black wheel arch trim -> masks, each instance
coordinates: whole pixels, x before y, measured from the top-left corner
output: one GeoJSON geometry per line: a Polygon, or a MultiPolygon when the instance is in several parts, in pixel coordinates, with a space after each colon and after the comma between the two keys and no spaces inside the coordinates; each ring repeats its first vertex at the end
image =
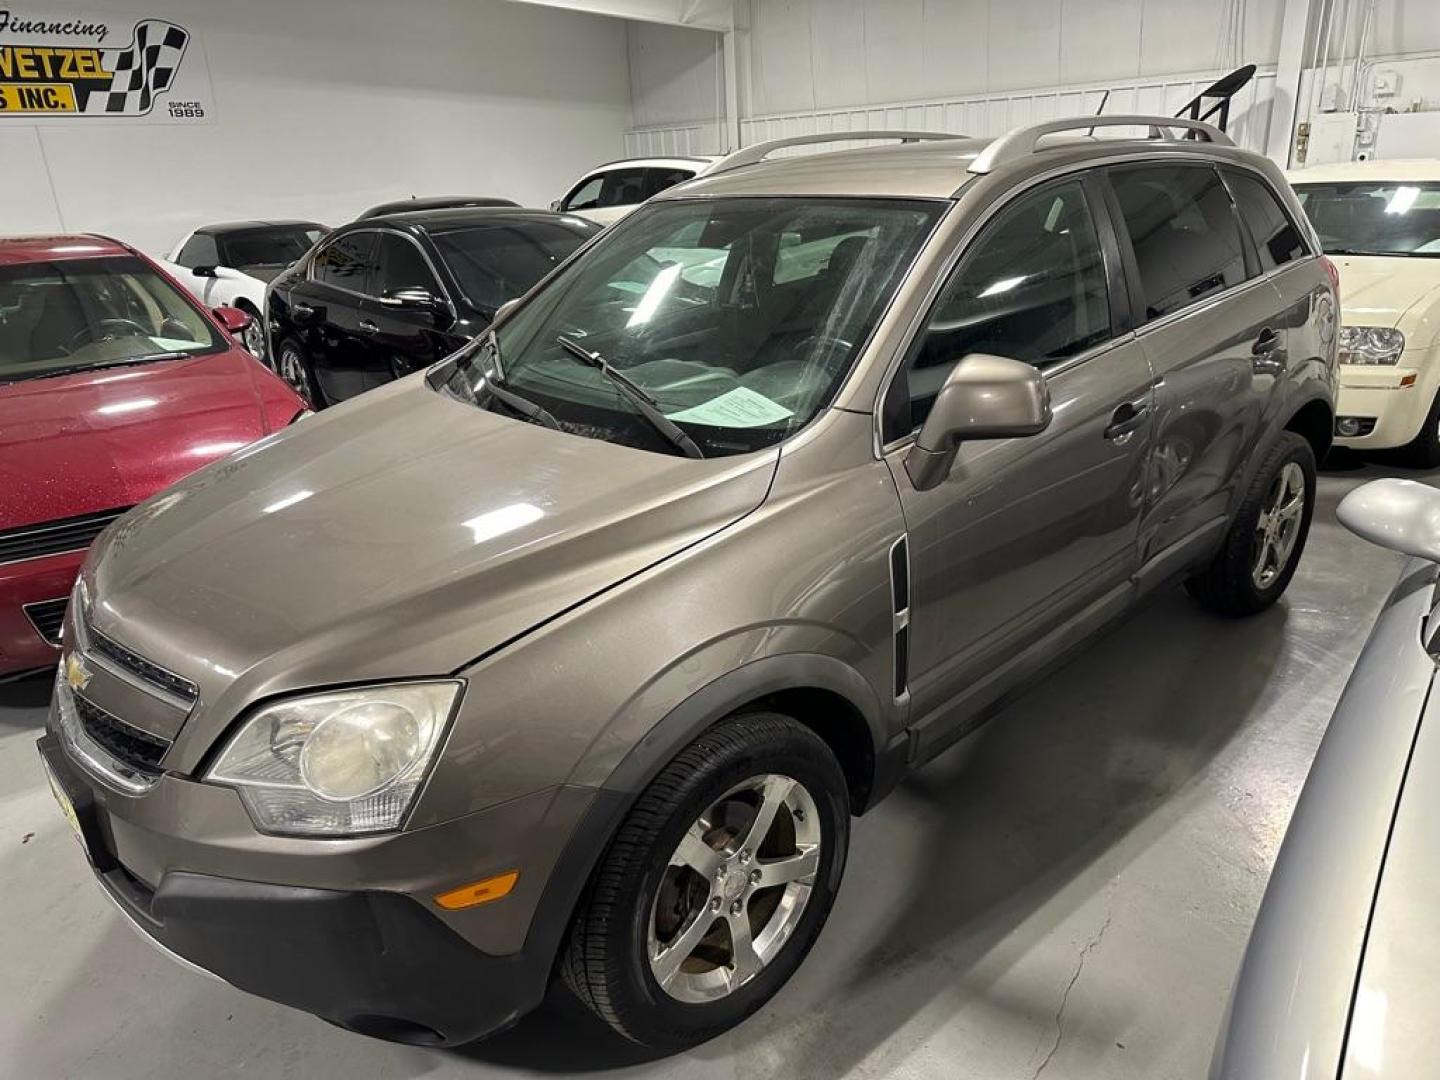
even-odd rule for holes
{"type": "Polygon", "coordinates": [[[851,666],[829,655],[809,653],[791,653],[759,658],[712,680],[672,710],[630,749],[603,784],[601,790],[616,791],[635,796],[688,744],[707,728],[731,714],[773,694],[800,689],[827,691],[844,699],[862,717],[868,730],[873,754],[878,762],[886,738],[879,703],[871,684],[851,666]]]}
{"type": "Polygon", "coordinates": [[[670,711],[626,754],[599,789],[557,860],[533,914],[522,951],[552,972],[571,920],[595,868],[619,826],[646,786],[681,750],[711,726],[744,707],[777,692],[799,688],[823,690],[845,697],[863,718],[874,745],[875,774],[868,803],[858,813],[875,804],[904,773],[906,739],[886,739],[878,700],[869,684],[855,669],[834,657],[809,653],[780,655],[757,659],[708,683],[670,711]]]}
{"type": "MultiPolygon", "coordinates": [[[[1329,411],[1332,424],[1335,413],[1334,401],[1326,392],[1310,392],[1285,401],[1265,423],[1264,435],[1253,446],[1231,495],[1228,515],[1232,522],[1266,454],[1283,433],[1289,432],[1300,436],[1310,442],[1303,432],[1296,431],[1289,426],[1303,410],[1316,403],[1322,404],[1329,411]]],[[[1321,462],[1321,455],[1315,454],[1317,469],[1321,462]]]]}

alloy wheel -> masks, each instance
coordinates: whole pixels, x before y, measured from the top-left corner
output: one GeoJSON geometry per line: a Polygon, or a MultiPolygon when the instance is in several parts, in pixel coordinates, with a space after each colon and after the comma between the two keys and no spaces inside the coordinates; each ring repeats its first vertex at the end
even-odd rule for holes
{"type": "Polygon", "coordinates": [[[252,316],[251,321],[246,327],[242,335],[242,342],[247,351],[257,358],[264,361],[266,352],[264,330],[257,317],[252,316]]]}
{"type": "Polygon", "coordinates": [[[684,1003],[703,1003],[724,998],[752,980],[780,953],[798,926],[811,895],[820,863],[822,840],[820,817],[813,797],[802,783],[782,775],[762,774],[738,784],[716,800],[691,824],[668,862],[649,917],[648,956],[652,974],[666,994],[684,1003]]]}
{"type": "Polygon", "coordinates": [[[1252,569],[1252,578],[1256,587],[1262,590],[1269,588],[1285,570],[1294,551],[1300,532],[1305,504],[1305,477],[1301,466],[1294,460],[1285,464],[1273,483],[1264,508],[1258,518],[1255,536],[1255,559],[1252,569]]]}
{"type": "Polygon", "coordinates": [[[281,348],[278,366],[278,373],[291,388],[308,400],[309,396],[309,387],[304,361],[296,346],[288,344],[281,348]]]}

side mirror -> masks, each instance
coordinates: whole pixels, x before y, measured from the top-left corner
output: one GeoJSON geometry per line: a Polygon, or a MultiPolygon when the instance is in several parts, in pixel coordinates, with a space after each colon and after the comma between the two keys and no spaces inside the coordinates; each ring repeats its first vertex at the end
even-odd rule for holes
{"type": "Polygon", "coordinates": [[[191,270],[192,275],[199,278],[218,278],[217,266],[212,265],[195,266],[191,270]]]}
{"type": "Polygon", "coordinates": [[[553,200],[548,208],[553,212],[557,213],[562,212],[562,200],[553,200]]]}
{"type": "Polygon", "coordinates": [[[965,356],[950,371],[914,444],[905,459],[905,467],[915,489],[922,491],[935,487],[947,477],[961,441],[1029,436],[1043,432],[1052,419],[1048,388],[1043,376],[1033,365],[1009,358],[976,353],[965,356]]]}
{"type": "Polygon", "coordinates": [[[1337,507],[1337,517],[1344,526],[1362,538],[1387,549],[1434,562],[1440,562],[1440,491],[1415,481],[1387,477],[1364,484],[1347,494],[1337,507]]]}
{"type": "Polygon", "coordinates": [[[248,313],[233,306],[222,306],[213,309],[213,313],[224,329],[233,336],[240,336],[251,324],[254,318],[248,313]]]}
{"type": "Polygon", "coordinates": [[[503,302],[496,310],[492,320],[492,324],[498,323],[505,318],[518,306],[520,300],[519,296],[503,302]]]}

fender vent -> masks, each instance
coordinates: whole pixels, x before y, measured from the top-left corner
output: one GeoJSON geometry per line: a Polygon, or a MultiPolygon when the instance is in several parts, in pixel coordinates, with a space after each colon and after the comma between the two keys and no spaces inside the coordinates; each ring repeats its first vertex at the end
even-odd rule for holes
{"type": "Polygon", "coordinates": [[[894,696],[897,700],[903,698],[908,691],[910,588],[907,538],[903,534],[890,548],[890,569],[892,600],[894,696]]]}

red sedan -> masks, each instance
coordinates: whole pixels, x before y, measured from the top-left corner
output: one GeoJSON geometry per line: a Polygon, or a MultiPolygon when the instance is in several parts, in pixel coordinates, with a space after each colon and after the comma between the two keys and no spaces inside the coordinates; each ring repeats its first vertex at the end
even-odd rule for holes
{"type": "Polygon", "coordinates": [[[207,312],[146,256],[123,244],[93,235],[0,239],[0,678],[55,664],[64,607],[86,549],[105,526],[137,503],[195,470],[287,425],[304,413],[305,404],[284,382],[252,358],[231,335],[242,332],[249,316],[232,308],[207,312]]]}

